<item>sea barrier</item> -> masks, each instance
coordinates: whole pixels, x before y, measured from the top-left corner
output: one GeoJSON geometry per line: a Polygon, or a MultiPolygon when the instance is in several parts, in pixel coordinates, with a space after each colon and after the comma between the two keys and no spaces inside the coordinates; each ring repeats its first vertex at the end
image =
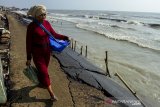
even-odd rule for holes
{"type": "Polygon", "coordinates": [[[3,14],[5,15],[1,18],[0,22],[2,22],[0,26],[0,104],[5,104],[7,101],[7,97],[9,90],[9,84],[8,80],[9,81],[10,65],[10,52],[9,52],[10,50],[11,38],[9,30],[9,26],[8,19],[6,14],[2,13],[3,14]]]}
{"type": "Polygon", "coordinates": [[[0,104],[2,104],[6,103],[7,99],[7,97],[4,83],[5,83],[3,75],[3,71],[1,57],[0,60],[0,104]]]}
{"type": "Polygon", "coordinates": [[[116,83],[113,79],[107,76],[103,73],[101,72],[105,72],[101,69],[96,67],[92,64],[86,60],[86,58],[82,56],[78,53],[74,51],[70,48],[68,47],[61,53],[54,53],[53,51],[53,56],[58,60],[61,66],[61,67],[64,71],[67,74],[72,78],[76,80],[81,81],[102,91],[107,96],[111,98],[112,100],[117,101],[118,101],[118,103],[124,107],[125,106],[132,107],[144,107],[141,103],[130,91],[116,83]],[[121,102],[124,101],[126,102],[121,102]],[[136,103],[136,106],[135,105],[136,103]]]}
{"type": "MultiPolygon", "coordinates": [[[[117,73],[115,73],[115,77],[116,75],[128,89],[133,95],[134,96],[138,99],[139,103],[144,107],[146,107],[146,106],[142,100],[137,96],[135,91],[133,91],[121,76],[117,73]]],[[[104,52],[106,53],[106,58],[104,59],[106,66],[106,74],[105,75],[111,78],[111,77],[108,67],[108,51],[104,52]]],[[[74,51],[76,51],[76,47],[78,42],[76,40],[72,39],[71,40],[71,49],[74,51]]],[[[81,47],[80,50],[80,55],[82,55],[82,50],[83,46],[79,46],[81,47]]],[[[87,45],[86,48],[85,53],[86,51],[85,58],[87,55],[86,56],[87,52],[87,45]]],[[[90,84],[88,85],[91,85],[90,83],[91,83],[93,82],[86,82],[90,84]]],[[[75,77],[74,77],[72,78],[77,78],[75,77]]],[[[93,84],[92,85],[93,86],[93,84]]]]}

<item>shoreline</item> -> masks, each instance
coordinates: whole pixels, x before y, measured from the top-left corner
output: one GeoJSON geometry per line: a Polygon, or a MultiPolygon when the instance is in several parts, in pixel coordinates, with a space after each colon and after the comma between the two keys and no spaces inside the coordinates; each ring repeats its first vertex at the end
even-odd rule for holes
{"type": "Polygon", "coordinates": [[[9,15],[8,14],[9,17],[11,36],[12,34],[11,57],[11,77],[12,85],[11,92],[13,92],[10,100],[10,105],[12,105],[12,107],[19,107],[25,104],[26,107],[30,106],[30,107],[34,106],[45,107],[43,106],[47,105],[50,107],[54,105],[55,106],[59,107],[64,105],[80,107],[83,106],[90,106],[95,105],[105,107],[103,106],[117,107],[113,104],[107,104],[105,101],[106,98],[101,91],[87,85],[79,83],[76,81],[70,80],[66,74],[62,71],[57,61],[56,61],[53,57],[50,65],[52,64],[56,67],[54,68],[50,66],[48,71],[55,71],[53,72],[49,72],[51,76],[52,82],[54,83],[53,88],[57,94],[57,96],[61,98],[60,99],[59,101],[52,104],[52,103],[48,101],[49,96],[44,89],[37,87],[32,86],[33,84],[26,78],[22,72],[25,67],[25,57],[26,59],[25,52],[25,46],[23,45],[25,42],[25,36],[26,26],[25,26],[15,20],[18,20],[13,18],[13,16],[9,15]],[[101,98],[101,100],[99,99],[97,98],[101,98]],[[62,82],[63,84],[60,83],[62,82]],[[41,99],[36,99],[39,98],[41,99]]]}
{"type": "MultiPolygon", "coordinates": [[[[126,81],[137,93],[140,96],[145,100],[151,104],[154,102],[155,105],[159,103],[158,100],[159,95],[158,88],[159,87],[158,82],[159,78],[158,71],[159,65],[155,62],[159,62],[159,58],[158,53],[149,49],[139,47],[134,44],[121,41],[115,41],[106,39],[101,36],[101,39],[95,41],[100,41],[105,44],[102,44],[108,48],[110,56],[109,57],[109,68],[113,76],[115,72],[117,72],[123,76],[126,81]],[[105,41],[106,43],[103,42],[105,41]]],[[[79,31],[80,33],[76,35],[73,32],[77,31],[72,27],[70,28],[69,23],[67,22],[62,21],[64,24],[64,28],[60,26],[60,24],[61,20],[60,19],[59,23],[54,23],[58,30],[63,32],[64,34],[68,34],[72,33],[71,35],[75,36],[75,38],[78,37],[78,41],[85,41],[85,44],[89,44],[89,43],[88,39],[92,39],[90,40],[93,41],[96,36],[91,32],[89,36],[89,33],[85,31],[86,35],[85,35],[81,29],[79,31]],[[72,32],[66,33],[68,29],[67,28],[67,24],[69,28],[73,30],[72,32]],[[59,25],[57,28],[56,24],[58,24],[59,25]],[[65,32],[65,27],[67,30],[65,32]],[[92,34],[93,38],[90,38],[91,37],[92,34]],[[88,37],[88,38],[87,40],[87,35],[88,37]]],[[[97,60],[101,60],[96,62],[100,65],[101,62],[104,62],[103,58],[105,57],[101,58],[102,55],[103,57],[105,52],[101,52],[99,48],[100,48],[104,47],[98,44],[92,52],[93,55],[95,60],[91,60],[93,62],[97,60]],[[95,55],[95,50],[97,50],[97,52],[95,55]]],[[[91,44],[90,48],[95,46],[94,43],[96,42],[92,43],[91,44]]],[[[118,81],[117,83],[122,83],[118,81]]],[[[105,48],[102,49],[105,50],[105,48]]],[[[77,32],[78,33],[78,29],[77,32]]]]}

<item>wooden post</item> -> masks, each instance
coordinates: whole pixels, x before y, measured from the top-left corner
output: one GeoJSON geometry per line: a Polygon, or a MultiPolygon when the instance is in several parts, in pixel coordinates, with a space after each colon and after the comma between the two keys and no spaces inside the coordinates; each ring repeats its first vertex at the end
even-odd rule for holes
{"type": "Polygon", "coordinates": [[[108,52],[106,50],[106,57],[105,61],[106,65],[106,75],[109,75],[107,76],[111,77],[110,73],[108,69],[108,52]]]}
{"type": "Polygon", "coordinates": [[[70,42],[69,46],[71,49],[72,40],[73,39],[69,38],[69,42],[70,42]]]}
{"type": "Polygon", "coordinates": [[[116,75],[124,84],[131,92],[140,102],[144,107],[146,107],[142,100],[137,96],[135,91],[132,90],[129,86],[118,73],[115,73],[115,77],[116,75]]]}
{"type": "Polygon", "coordinates": [[[72,50],[73,48],[73,41],[75,40],[71,39],[72,44],[71,45],[72,50]]]}
{"type": "Polygon", "coordinates": [[[125,85],[135,96],[136,92],[132,90],[129,86],[118,73],[115,73],[115,77],[116,75],[125,85]]]}
{"type": "Polygon", "coordinates": [[[74,46],[74,52],[76,49],[76,40],[74,46]]]}
{"type": "Polygon", "coordinates": [[[70,44],[71,46],[71,50],[72,49],[72,37],[71,39],[70,43],[71,42],[70,44]]]}
{"type": "Polygon", "coordinates": [[[86,46],[85,57],[87,57],[87,44],[86,46]]]}
{"type": "Polygon", "coordinates": [[[81,46],[81,47],[81,53],[80,53],[82,56],[83,46],[81,46]]]}

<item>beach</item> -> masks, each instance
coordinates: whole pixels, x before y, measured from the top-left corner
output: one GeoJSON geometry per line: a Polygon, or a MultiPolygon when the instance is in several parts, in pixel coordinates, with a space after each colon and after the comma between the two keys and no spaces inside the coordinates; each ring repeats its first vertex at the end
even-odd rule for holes
{"type": "MultiPolygon", "coordinates": [[[[159,27],[159,20],[160,14],[156,13],[131,12],[111,11],[100,11],[74,10],[70,11],[64,10],[49,10],[49,15],[48,19],[52,24],[52,25],[57,31],[70,36],[77,41],[76,47],[77,45],[76,51],[80,53],[80,46],[88,46],[88,58],[91,62],[105,71],[106,69],[106,65],[104,59],[106,58],[105,51],[108,51],[108,67],[112,77],[118,82],[116,83],[122,84],[116,76],[113,76],[116,72],[120,74],[123,78],[129,85],[136,92],[138,96],[154,105],[152,107],[159,105],[159,95],[160,97],[159,88],[160,88],[159,83],[160,78],[159,71],[159,65],[160,61],[159,52],[159,34],[160,36],[159,27]]],[[[85,48],[83,52],[85,54],[85,48]]]]}
{"type": "Polygon", "coordinates": [[[51,83],[53,87],[54,92],[57,96],[60,99],[56,102],[53,102],[49,100],[49,95],[46,89],[41,88],[36,86],[23,74],[23,69],[27,66],[25,65],[26,59],[25,40],[26,30],[26,26],[21,23],[13,16],[15,15],[8,14],[9,24],[10,22],[10,29],[9,27],[12,36],[11,39],[11,51],[10,49],[11,57],[10,73],[11,85],[11,89],[9,97],[8,106],[15,107],[53,107],[51,106],[58,107],[94,107],[116,107],[116,105],[109,103],[105,102],[107,101],[107,97],[100,91],[88,85],[79,82],[72,79],[65,74],[61,68],[59,63],[56,59],[52,57],[50,62],[49,69],[49,74],[52,82],[51,83]]]}
{"type": "MultiPolygon", "coordinates": [[[[160,9],[156,8],[159,2],[149,1],[134,2],[123,1],[125,2],[115,1],[108,2],[106,1],[88,1],[84,2],[78,1],[71,2],[66,5],[64,1],[35,1],[29,2],[24,0],[18,1],[17,0],[9,1],[6,0],[1,2],[0,11],[0,93],[0,107],[54,107],[52,106],[59,107],[111,107],[159,107],[160,103],[160,53],[160,9]],[[57,101],[51,101],[49,93],[45,88],[30,81],[24,72],[26,65],[26,35],[27,25],[33,21],[37,21],[36,19],[41,22],[38,17],[42,16],[46,18],[46,19],[54,29],[58,33],[69,37],[70,45],[61,52],[51,52],[51,59],[48,69],[52,87],[55,94],[59,100],[57,101]],[[38,4],[43,6],[44,10],[43,14],[39,14],[38,9],[39,8],[38,4]]],[[[44,31],[44,33],[49,33],[43,29],[39,31],[44,31]]],[[[55,37],[56,36],[53,32],[51,36],[55,37]]],[[[32,65],[34,66],[33,60],[32,65]]]]}

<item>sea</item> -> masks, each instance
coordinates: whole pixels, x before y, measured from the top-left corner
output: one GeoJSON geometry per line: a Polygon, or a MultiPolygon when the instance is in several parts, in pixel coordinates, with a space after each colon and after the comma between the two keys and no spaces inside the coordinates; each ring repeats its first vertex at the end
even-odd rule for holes
{"type": "Polygon", "coordinates": [[[123,83],[119,81],[115,74],[118,73],[129,86],[133,90],[137,93],[135,94],[140,97],[140,99],[151,104],[154,107],[158,107],[160,104],[160,43],[160,13],[135,12],[110,11],[72,10],[48,10],[48,14],[47,18],[50,22],[57,33],[60,33],[68,36],[76,41],[76,47],[75,51],[80,52],[81,45],[83,46],[82,53],[85,57],[85,48],[87,45],[87,59],[96,66],[97,66],[105,71],[102,73],[106,73],[106,63],[105,65],[106,50],[108,54],[108,68],[112,78],[116,79],[116,82],[124,87],[123,83]]]}

